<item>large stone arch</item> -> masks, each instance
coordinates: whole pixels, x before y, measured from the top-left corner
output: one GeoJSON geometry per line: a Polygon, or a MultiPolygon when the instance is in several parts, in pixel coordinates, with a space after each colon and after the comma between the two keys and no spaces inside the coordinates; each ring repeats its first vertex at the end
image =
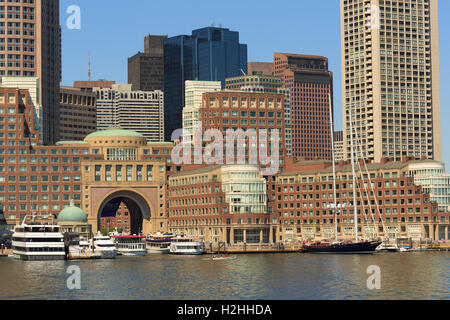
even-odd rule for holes
{"type": "Polygon", "coordinates": [[[123,190],[116,190],[106,195],[102,200],[98,202],[98,206],[94,210],[98,225],[103,212],[106,210],[116,210],[122,201],[127,205],[130,213],[131,229],[131,234],[138,234],[139,232],[148,233],[151,228],[150,221],[151,223],[152,213],[155,215],[154,209],[151,203],[146,196],[135,190],[121,189],[123,190]]]}

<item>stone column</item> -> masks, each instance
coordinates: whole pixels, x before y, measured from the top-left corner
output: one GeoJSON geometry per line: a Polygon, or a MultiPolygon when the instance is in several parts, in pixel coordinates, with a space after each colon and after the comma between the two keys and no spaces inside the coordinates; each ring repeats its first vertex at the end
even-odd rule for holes
{"type": "Polygon", "coordinates": [[[435,240],[438,241],[439,241],[439,239],[440,225],[438,224],[436,225],[435,236],[435,240]]]}
{"type": "Polygon", "coordinates": [[[448,235],[448,233],[449,229],[448,231],[449,226],[447,224],[445,227],[445,240],[448,241],[449,240],[448,235]]]}
{"type": "Polygon", "coordinates": [[[234,244],[234,227],[231,227],[230,232],[230,243],[233,244],[234,244]]]}
{"type": "Polygon", "coordinates": [[[263,242],[263,229],[260,229],[260,244],[264,243],[263,242]]]}
{"type": "Polygon", "coordinates": [[[434,229],[432,224],[430,224],[429,227],[429,237],[432,241],[434,238],[434,229]]]}
{"type": "Polygon", "coordinates": [[[247,243],[247,229],[243,229],[243,242],[246,243],[247,243]]]}
{"type": "Polygon", "coordinates": [[[269,228],[269,241],[271,244],[274,243],[273,234],[273,228],[271,225],[269,228]]]}

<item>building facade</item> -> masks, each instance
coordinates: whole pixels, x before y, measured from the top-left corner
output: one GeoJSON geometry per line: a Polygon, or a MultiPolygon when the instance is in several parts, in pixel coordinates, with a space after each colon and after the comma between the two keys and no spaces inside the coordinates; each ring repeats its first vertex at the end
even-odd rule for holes
{"type": "Polygon", "coordinates": [[[282,79],[282,86],[290,90],[290,102],[291,106],[290,123],[292,135],[292,156],[296,158],[311,159],[331,159],[331,140],[330,117],[330,96],[333,97],[333,78],[332,73],[328,69],[328,59],[323,57],[292,54],[274,53],[274,75],[282,79]]]}
{"type": "Polygon", "coordinates": [[[149,233],[159,230],[167,231],[166,200],[166,176],[181,169],[171,166],[171,151],[174,146],[170,143],[148,143],[144,136],[136,132],[119,129],[111,129],[91,133],[82,141],[59,142],[54,146],[44,146],[39,144],[39,131],[34,129],[35,117],[34,106],[27,90],[0,88],[0,208],[8,225],[12,226],[20,223],[26,214],[35,213],[45,222],[49,222],[65,208],[73,205],[83,210],[88,216],[88,220],[95,234],[99,228],[101,216],[117,212],[121,203],[125,203],[130,214],[130,232],[137,233],[141,231],[149,233]]]}
{"type": "Polygon", "coordinates": [[[244,76],[230,78],[226,79],[226,89],[235,90],[240,90],[248,92],[275,93],[284,94],[285,97],[284,102],[285,130],[285,142],[286,152],[288,157],[292,157],[292,139],[291,116],[291,109],[290,100],[291,102],[290,90],[282,87],[282,82],[280,78],[272,76],[260,75],[244,76]]]}
{"type": "Polygon", "coordinates": [[[414,177],[415,184],[422,186],[424,192],[430,195],[430,200],[439,204],[439,212],[450,212],[450,174],[445,173],[445,164],[435,161],[430,160],[428,161],[423,161],[411,162],[409,165],[409,174],[414,177]]]}
{"type": "Polygon", "coordinates": [[[217,243],[222,242],[230,244],[247,243],[273,243],[277,238],[277,225],[272,226],[272,217],[267,211],[266,188],[266,181],[263,177],[258,166],[246,165],[226,165],[224,166],[212,166],[190,171],[186,171],[172,175],[169,179],[168,197],[169,201],[169,231],[178,234],[183,233],[190,236],[202,237],[206,243],[217,243]]]}
{"type": "Polygon", "coordinates": [[[378,161],[382,158],[392,158],[400,161],[402,157],[411,156],[442,161],[441,140],[439,59],[438,10],[437,0],[416,1],[412,0],[387,1],[377,0],[341,0],[342,81],[345,149],[348,159],[351,151],[350,141],[351,133],[356,139],[361,141],[364,157],[370,160],[378,161]],[[353,133],[350,132],[350,119],[353,119],[353,133]]]}
{"type": "Polygon", "coordinates": [[[164,41],[168,36],[159,36],[149,35],[145,37],[144,44],[144,53],[140,52],[128,59],[128,83],[132,85],[132,90],[135,91],[156,91],[154,90],[164,91],[164,41]]]}
{"type": "Polygon", "coordinates": [[[247,72],[247,45],[239,43],[239,33],[223,28],[208,27],[192,31],[192,36],[182,35],[169,38],[164,41],[165,87],[164,85],[165,103],[165,127],[166,125],[165,137],[166,141],[171,141],[172,132],[182,127],[182,110],[184,106],[185,80],[214,81],[221,81],[224,88],[226,78],[240,75],[247,72]]]}
{"type": "Polygon", "coordinates": [[[221,141],[203,141],[203,144],[211,144],[223,153],[219,154],[214,150],[211,155],[222,164],[257,164],[268,170],[274,169],[273,175],[283,170],[286,157],[286,153],[284,137],[285,128],[284,105],[284,94],[258,93],[226,90],[216,92],[204,93],[202,107],[199,111],[199,118],[198,127],[203,136],[209,130],[216,130],[220,135],[221,141]],[[251,131],[256,132],[255,140],[250,135],[251,131]],[[279,141],[274,140],[277,135],[279,141]],[[262,135],[265,130],[266,136],[262,135]]]}
{"type": "Polygon", "coordinates": [[[89,134],[97,130],[96,121],[96,94],[92,92],[81,91],[81,89],[61,86],[60,89],[60,124],[61,126],[60,131],[61,139],[65,141],[81,141],[89,134]]]}
{"type": "Polygon", "coordinates": [[[130,130],[138,132],[144,135],[149,142],[160,142],[164,141],[164,94],[160,91],[133,91],[130,84],[119,85],[115,84],[110,88],[93,88],[96,95],[96,101],[97,127],[100,131],[112,127],[119,127],[126,130],[130,130]]]}
{"type": "Polygon", "coordinates": [[[217,81],[186,81],[185,86],[185,105],[183,109],[183,140],[194,142],[194,129],[198,127],[199,115],[199,111],[202,107],[203,99],[203,93],[213,92],[221,90],[221,82],[217,81]]]}
{"type": "Polygon", "coordinates": [[[61,79],[61,30],[59,22],[59,1],[47,0],[37,0],[33,1],[3,1],[0,6],[0,77],[39,77],[39,95],[42,106],[42,125],[39,129],[44,143],[54,143],[59,141],[59,86],[61,79]]]}
{"type": "MultiPolygon", "coordinates": [[[[450,212],[439,212],[437,203],[431,201],[430,195],[420,186],[415,184],[414,178],[410,173],[410,159],[406,158],[403,162],[393,162],[383,159],[382,163],[367,163],[367,171],[360,165],[363,169],[357,172],[356,200],[357,198],[358,233],[362,238],[381,237],[388,235],[390,239],[405,238],[416,240],[426,239],[449,240],[450,212]]],[[[273,194],[274,205],[273,212],[278,213],[280,221],[280,232],[285,240],[304,240],[312,238],[335,238],[335,213],[329,206],[334,203],[333,171],[331,162],[323,161],[303,161],[287,166],[287,171],[277,177],[276,193],[273,194]]],[[[351,165],[347,162],[340,162],[336,168],[336,192],[337,206],[341,205],[337,215],[338,233],[339,237],[345,238],[354,236],[355,232],[354,221],[353,179],[351,165]]]]}

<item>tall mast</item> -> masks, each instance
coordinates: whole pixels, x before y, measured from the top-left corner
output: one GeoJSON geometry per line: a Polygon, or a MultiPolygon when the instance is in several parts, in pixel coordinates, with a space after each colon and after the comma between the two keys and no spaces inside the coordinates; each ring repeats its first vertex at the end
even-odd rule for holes
{"type": "Polygon", "coordinates": [[[354,150],[353,131],[353,120],[352,111],[350,108],[350,128],[351,150],[351,160],[352,164],[353,186],[353,195],[354,201],[353,205],[354,209],[354,213],[355,233],[355,239],[357,243],[359,241],[358,232],[358,220],[357,211],[358,209],[356,195],[356,183],[355,162],[354,150]]]}
{"type": "Polygon", "coordinates": [[[329,100],[330,122],[331,144],[332,155],[333,177],[334,200],[334,208],[335,232],[335,237],[337,242],[338,240],[338,236],[337,217],[337,209],[338,211],[337,204],[336,182],[336,172],[335,157],[334,136],[334,120],[332,108],[331,97],[331,90],[330,88],[329,96],[329,100]]]}

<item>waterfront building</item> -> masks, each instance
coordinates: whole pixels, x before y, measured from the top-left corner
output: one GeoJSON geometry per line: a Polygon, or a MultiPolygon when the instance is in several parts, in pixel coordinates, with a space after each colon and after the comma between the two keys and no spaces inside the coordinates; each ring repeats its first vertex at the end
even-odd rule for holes
{"type": "Polygon", "coordinates": [[[169,231],[176,234],[183,233],[190,236],[201,237],[205,243],[215,243],[224,242],[229,244],[240,243],[273,243],[277,238],[276,229],[277,224],[272,222],[274,218],[267,212],[266,181],[262,175],[258,166],[252,165],[226,165],[222,166],[211,166],[189,171],[173,174],[169,179],[168,197],[169,201],[169,231]]]}
{"type": "Polygon", "coordinates": [[[59,139],[59,86],[61,79],[61,28],[59,22],[59,1],[47,0],[36,0],[34,1],[2,1],[0,8],[0,77],[35,77],[39,79],[38,94],[42,110],[42,125],[39,129],[44,143],[56,143],[59,139]]]}
{"type": "MultiPolygon", "coordinates": [[[[422,187],[415,183],[415,178],[411,175],[410,166],[415,167],[421,162],[406,158],[399,162],[395,162],[383,159],[381,163],[367,163],[367,171],[361,162],[362,172],[357,173],[357,204],[359,228],[358,232],[361,237],[384,237],[386,233],[391,238],[406,238],[418,241],[422,239],[449,240],[450,213],[438,211],[438,203],[431,201],[430,194],[422,187]]],[[[321,161],[302,161],[288,164],[286,171],[277,177],[276,191],[272,196],[273,210],[280,218],[280,232],[285,240],[302,240],[319,237],[334,238],[335,230],[335,213],[329,206],[334,203],[333,173],[331,161],[319,160],[321,161]]],[[[339,237],[344,238],[354,236],[354,215],[352,171],[350,162],[339,162],[336,167],[336,174],[337,178],[336,189],[337,204],[341,206],[337,220],[339,237]]]]}
{"type": "Polygon", "coordinates": [[[30,212],[36,213],[43,222],[49,222],[65,208],[71,206],[71,201],[88,215],[88,222],[96,234],[102,216],[117,212],[121,203],[125,203],[130,214],[130,232],[135,233],[142,231],[148,233],[167,230],[166,199],[166,176],[182,169],[178,166],[172,166],[171,157],[172,143],[148,143],[144,136],[136,132],[119,129],[112,129],[94,132],[81,141],[58,142],[55,146],[44,146],[39,144],[39,131],[35,130],[34,107],[28,91],[16,89],[0,88],[0,208],[4,213],[7,225],[16,225],[30,212]]]}
{"type": "Polygon", "coordinates": [[[291,97],[290,100],[291,111],[290,116],[290,123],[292,135],[292,156],[296,158],[311,159],[331,159],[330,105],[330,92],[333,99],[333,75],[328,69],[328,59],[324,57],[293,54],[274,53],[274,75],[282,79],[282,87],[289,89],[291,97]]]}
{"type": "Polygon", "coordinates": [[[273,76],[274,74],[274,67],[273,63],[261,62],[248,62],[248,71],[247,75],[252,76],[256,75],[263,76],[273,76]]]}
{"type": "Polygon", "coordinates": [[[450,212],[450,174],[445,173],[445,165],[440,162],[431,160],[427,161],[421,160],[423,161],[410,162],[409,167],[409,174],[414,177],[415,184],[422,186],[424,192],[430,195],[430,200],[439,204],[439,212],[450,212]]]}
{"type": "Polygon", "coordinates": [[[160,91],[133,91],[130,84],[115,84],[108,88],[93,88],[96,95],[96,101],[97,129],[102,130],[112,127],[119,127],[126,130],[136,131],[144,135],[149,142],[164,142],[164,94],[160,91]]]}
{"type": "Polygon", "coordinates": [[[61,126],[60,131],[61,139],[65,141],[79,141],[84,139],[89,134],[96,131],[96,94],[92,92],[81,91],[81,89],[62,86],[60,88],[60,124],[61,126]]]}
{"type": "Polygon", "coordinates": [[[235,90],[240,90],[248,92],[275,93],[284,94],[285,97],[284,102],[285,128],[285,142],[286,152],[288,157],[292,156],[291,109],[290,100],[291,102],[290,90],[282,87],[281,80],[280,78],[272,76],[260,75],[253,75],[251,76],[240,76],[226,79],[226,89],[235,90]]]}
{"type": "Polygon", "coordinates": [[[341,0],[342,81],[345,149],[348,160],[351,152],[350,135],[361,141],[364,158],[379,162],[381,158],[392,158],[399,161],[406,156],[442,161],[441,139],[440,106],[438,0],[419,1],[411,0],[385,1],[381,0],[341,0]],[[353,118],[354,133],[350,132],[351,114],[353,118]]]}
{"type": "Polygon", "coordinates": [[[128,83],[132,85],[132,90],[135,91],[156,91],[154,90],[164,91],[164,39],[167,39],[167,36],[161,36],[147,35],[144,40],[144,53],[140,52],[128,59],[128,83]]]}
{"type": "Polygon", "coordinates": [[[183,141],[193,141],[194,138],[193,133],[195,128],[198,127],[199,115],[199,111],[202,107],[203,98],[202,100],[203,93],[212,92],[221,90],[221,81],[191,81],[187,80],[185,84],[185,105],[183,109],[183,141]]]}
{"type": "Polygon", "coordinates": [[[214,81],[222,81],[222,89],[225,84],[225,79],[231,77],[240,75],[247,72],[247,45],[239,43],[239,33],[225,28],[208,27],[192,31],[192,35],[182,35],[168,38],[164,40],[164,61],[165,67],[164,74],[165,84],[164,88],[165,100],[165,137],[166,141],[171,141],[172,132],[182,127],[182,110],[184,106],[185,80],[214,81]]]}
{"type": "Polygon", "coordinates": [[[57,223],[60,227],[61,233],[79,233],[82,238],[89,239],[93,236],[92,230],[92,226],[88,222],[88,217],[82,210],[71,203],[71,205],[63,209],[58,215],[57,219],[57,223]]]}

